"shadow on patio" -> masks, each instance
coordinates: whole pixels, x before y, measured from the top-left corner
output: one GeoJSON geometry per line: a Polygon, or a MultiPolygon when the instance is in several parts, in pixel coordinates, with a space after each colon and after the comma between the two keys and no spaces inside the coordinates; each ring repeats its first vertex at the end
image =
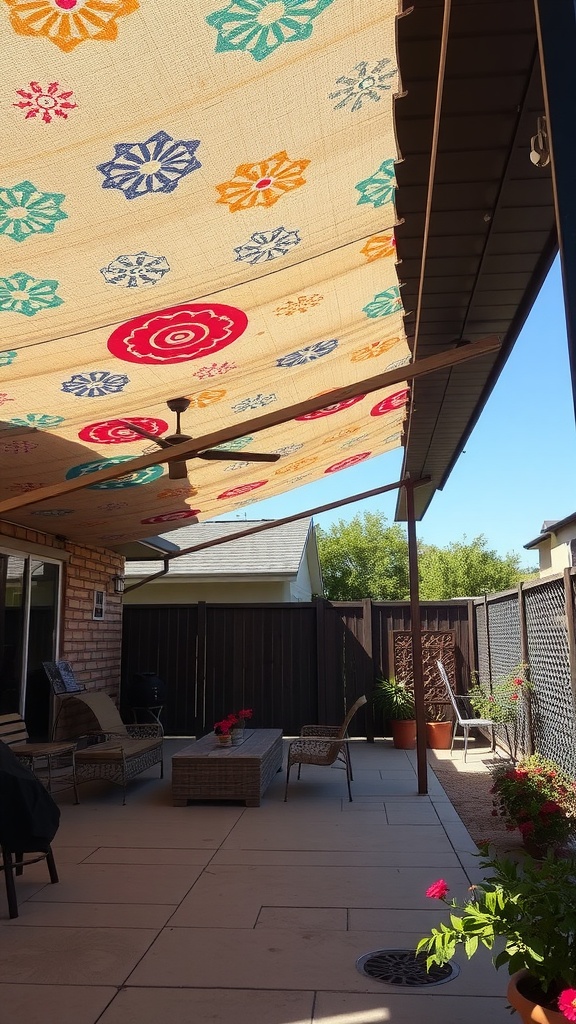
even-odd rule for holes
{"type": "MultiPolygon", "coordinates": [[[[393,750],[385,740],[372,744],[353,742],[354,803],[347,803],[344,773],[334,768],[303,768],[302,781],[291,783],[288,804],[283,803],[283,775],[277,775],[258,809],[234,805],[171,806],[170,778],[158,780],[154,769],[130,784],[126,808],[117,789],[93,783],[82,787],[82,804],[74,807],[70,790],[59,795],[63,821],[53,846],[61,880],[57,887],[47,884],[45,864],[33,865],[18,882],[20,918],[8,922],[3,892],[0,907],[0,999],[6,1019],[41,1024],[50,1019],[62,1024],[202,1024],[385,1024],[505,1022],[509,1019],[505,1006],[505,978],[496,974],[488,956],[478,955],[471,964],[458,956],[462,973],[448,984],[415,990],[401,989],[369,979],[355,969],[358,956],[382,948],[408,948],[439,919],[439,908],[424,897],[428,884],[443,876],[454,894],[465,891],[477,871],[474,844],[432,772],[429,797],[417,796],[413,753],[393,750]]],[[[166,743],[168,768],[171,754],[188,741],[166,743]]]]}

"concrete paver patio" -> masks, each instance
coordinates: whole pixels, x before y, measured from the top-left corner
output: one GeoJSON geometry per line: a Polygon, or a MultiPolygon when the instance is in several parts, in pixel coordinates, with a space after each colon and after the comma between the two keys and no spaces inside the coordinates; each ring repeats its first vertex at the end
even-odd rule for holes
{"type": "MultiPolygon", "coordinates": [[[[80,806],[73,806],[70,790],[59,794],[63,822],[53,845],[61,883],[48,885],[45,864],[33,865],[17,881],[21,917],[8,921],[3,891],[0,897],[0,1002],[5,1020],[63,1024],[277,1024],[452,1024],[509,1021],[505,997],[506,977],[496,973],[485,950],[470,963],[458,956],[461,973],[445,986],[402,990],[364,977],[354,968],[358,956],[385,947],[410,948],[440,917],[441,906],[425,898],[425,888],[439,877],[445,878],[454,894],[463,894],[478,874],[474,844],[432,772],[429,797],[417,796],[414,752],[395,751],[385,742],[353,742],[354,803],[347,803],[344,772],[333,768],[303,767],[301,782],[291,781],[288,804],[283,804],[283,776],[277,775],[258,809],[237,805],[191,804],[184,808],[171,807],[170,779],[157,780],[155,769],[131,784],[125,808],[117,789],[96,784],[82,786],[80,806]]],[[[187,741],[168,741],[166,758],[187,741]]]]}

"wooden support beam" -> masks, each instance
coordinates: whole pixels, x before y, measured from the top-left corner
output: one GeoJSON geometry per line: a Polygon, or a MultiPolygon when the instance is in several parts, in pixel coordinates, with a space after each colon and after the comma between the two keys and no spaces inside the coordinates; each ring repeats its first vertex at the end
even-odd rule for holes
{"type": "Polygon", "coordinates": [[[419,596],[418,558],[414,502],[414,484],[409,479],[403,482],[406,495],[409,573],[412,653],[414,696],[417,732],[417,765],[418,793],[424,795],[428,793],[427,763],[426,720],[422,658],[421,612],[419,596]]]}
{"type": "Polygon", "coordinates": [[[195,439],[146,455],[140,456],[128,463],[118,464],[97,473],[59,482],[0,502],[0,517],[8,512],[86,488],[96,479],[100,483],[173,459],[191,458],[200,451],[228,442],[248,433],[252,434],[270,428],[338,402],[382,389],[448,367],[497,351],[500,346],[500,339],[494,335],[480,341],[458,348],[442,352],[415,362],[361,381],[348,384],[331,392],[303,401],[292,406],[279,409],[227,427],[195,439]]]}

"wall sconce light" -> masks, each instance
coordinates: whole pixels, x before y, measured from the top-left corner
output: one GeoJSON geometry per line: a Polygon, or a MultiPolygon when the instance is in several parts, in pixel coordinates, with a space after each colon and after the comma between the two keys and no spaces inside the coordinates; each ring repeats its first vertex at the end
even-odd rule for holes
{"type": "Polygon", "coordinates": [[[531,138],[530,147],[530,160],[535,166],[542,167],[548,166],[550,162],[550,153],[546,117],[542,116],[537,119],[537,133],[531,138]]]}
{"type": "Polygon", "coordinates": [[[125,578],[121,575],[116,575],[112,577],[114,593],[119,594],[123,594],[125,589],[125,578]]]}

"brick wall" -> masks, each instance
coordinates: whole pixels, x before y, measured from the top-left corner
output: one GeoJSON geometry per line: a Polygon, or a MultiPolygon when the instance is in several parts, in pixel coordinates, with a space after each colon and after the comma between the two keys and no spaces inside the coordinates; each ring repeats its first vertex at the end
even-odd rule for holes
{"type": "Polygon", "coordinates": [[[6,523],[0,522],[0,542],[4,537],[8,545],[11,538],[52,549],[56,558],[61,551],[69,553],[69,560],[63,563],[63,589],[60,642],[60,657],[70,662],[77,678],[89,689],[104,690],[116,698],[119,692],[120,680],[122,633],[122,596],[113,592],[112,576],[124,573],[124,557],[107,549],[89,547],[58,539],[52,536],[6,523]],[[101,620],[93,620],[94,590],[105,590],[105,617],[101,620]]]}

